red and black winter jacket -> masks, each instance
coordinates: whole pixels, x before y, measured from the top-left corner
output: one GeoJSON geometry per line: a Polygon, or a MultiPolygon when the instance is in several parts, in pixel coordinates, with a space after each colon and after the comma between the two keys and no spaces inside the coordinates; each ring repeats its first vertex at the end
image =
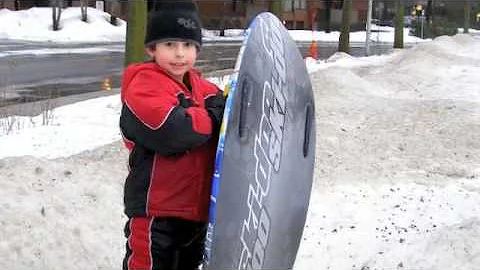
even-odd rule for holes
{"type": "Polygon", "coordinates": [[[124,192],[125,213],[129,217],[147,216],[160,217],[177,217],[189,220],[206,221],[208,217],[208,209],[218,131],[223,113],[224,99],[221,91],[213,84],[205,80],[195,71],[189,71],[188,76],[191,90],[171,77],[154,62],[130,65],[124,72],[122,84],[121,98],[123,105],[120,120],[120,126],[125,144],[130,151],[129,162],[129,173],[125,183],[124,192]]]}

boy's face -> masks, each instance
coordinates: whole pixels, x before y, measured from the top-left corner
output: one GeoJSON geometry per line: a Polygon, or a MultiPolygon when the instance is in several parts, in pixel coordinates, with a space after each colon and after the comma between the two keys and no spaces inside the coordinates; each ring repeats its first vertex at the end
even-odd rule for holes
{"type": "Polygon", "coordinates": [[[197,49],[194,43],[186,41],[166,41],[166,42],[155,43],[155,49],[151,48],[146,49],[148,55],[162,68],[168,72],[176,79],[183,82],[183,78],[186,72],[192,68],[195,63],[197,55],[197,49]]]}

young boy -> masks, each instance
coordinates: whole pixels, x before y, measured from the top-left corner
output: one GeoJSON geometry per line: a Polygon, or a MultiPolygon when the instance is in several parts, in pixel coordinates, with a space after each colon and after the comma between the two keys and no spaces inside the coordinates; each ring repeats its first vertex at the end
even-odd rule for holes
{"type": "Polygon", "coordinates": [[[192,69],[202,42],[200,19],[193,4],[184,2],[166,2],[159,7],[148,23],[145,41],[146,51],[153,61],[129,66],[125,71],[123,76],[121,97],[123,105],[120,120],[120,126],[125,144],[130,151],[129,162],[129,173],[125,183],[124,192],[125,213],[129,219],[125,227],[125,234],[127,238],[126,253],[123,264],[124,270],[143,269],[176,269],[180,270],[197,269],[203,258],[203,242],[205,237],[211,184],[218,132],[221,124],[225,102],[222,92],[213,84],[201,78],[200,74],[192,69]]]}

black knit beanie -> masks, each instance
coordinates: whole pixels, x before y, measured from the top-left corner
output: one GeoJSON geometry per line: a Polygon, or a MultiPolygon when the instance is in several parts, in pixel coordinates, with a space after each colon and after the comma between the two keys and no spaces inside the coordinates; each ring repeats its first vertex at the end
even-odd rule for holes
{"type": "Polygon", "coordinates": [[[201,21],[198,13],[195,4],[191,2],[181,1],[170,1],[162,0],[155,3],[155,8],[147,25],[145,41],[145,47],[160,42],[170,40],[187,40],[193,42],[199,49],[202,44],[201,21]]]}

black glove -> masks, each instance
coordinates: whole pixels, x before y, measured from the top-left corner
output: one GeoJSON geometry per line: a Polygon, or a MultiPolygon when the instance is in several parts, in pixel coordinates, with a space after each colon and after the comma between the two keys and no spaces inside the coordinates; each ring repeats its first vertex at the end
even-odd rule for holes
{"type": "Polygon", "coordinates": [[[210,97],[205,100],[205,106],[212,121],[213,133],[217,135],[220,129],[223,117],[224,107],[225,109],[225,98],[221,92],[220,91],[217,95],[210,97]]]}
{"type": "Polygon", "coordinates": [[[192,106],[192,103],[190,99],[186,99],[184,94],[182,93],[180,93],[177,97],[179,101],[179,106],[183,107],[184,108],[188,108],[192,106]]]}

